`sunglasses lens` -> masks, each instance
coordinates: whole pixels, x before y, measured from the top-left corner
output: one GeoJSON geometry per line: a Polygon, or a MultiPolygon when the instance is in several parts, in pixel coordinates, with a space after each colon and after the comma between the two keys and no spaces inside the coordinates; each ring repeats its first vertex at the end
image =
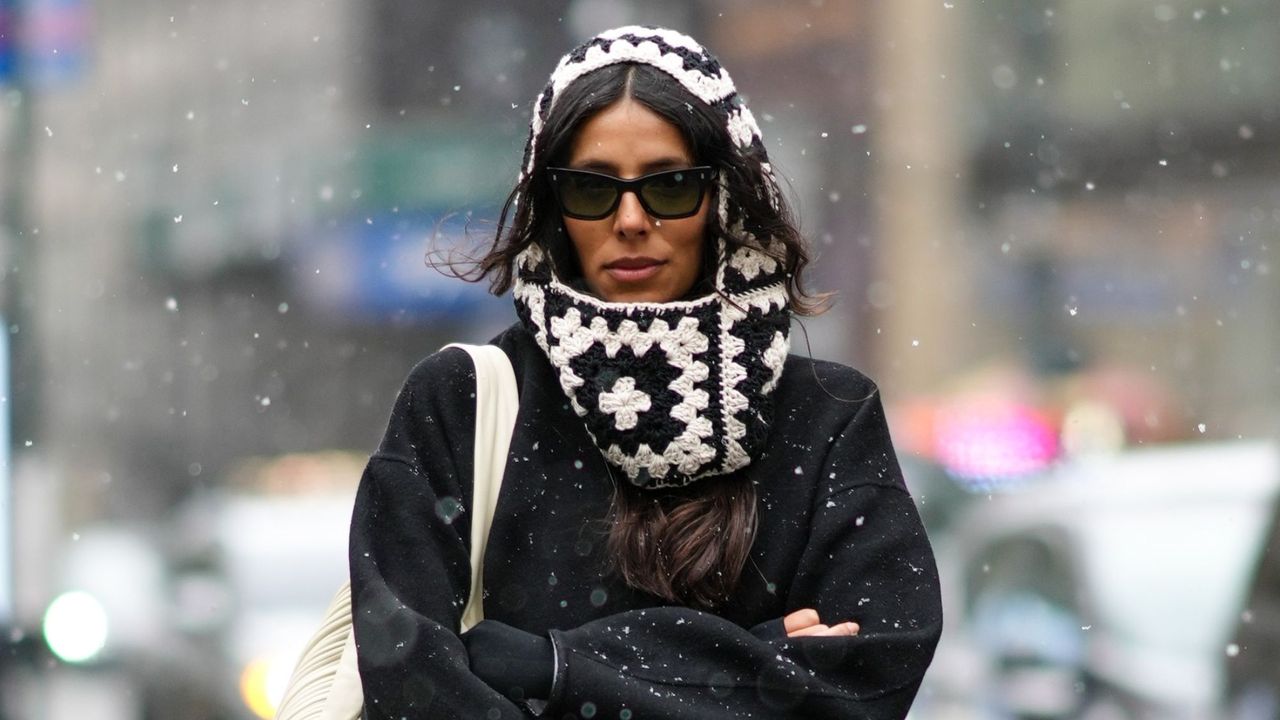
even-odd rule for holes
{"type": "Polygon", "coordinates": [[[644,183],[641,192],[646,205],[655,216],[676,217],[693,214],[699,206],[702,195],[702,185],[697,174],[686,171],[677,171],[656,176],[644,183]]]}
{"type": "Polygon", "coordinates": [[[561,168],[552,170],[551,177],[562,210],[566,215],[581,219],[593,220],[605,218],[617,209],[620,194],[626,189],[636,189],[646,213],[658,218],[671,219],[687,217],[696,213],[701,203],[707,179],[706,167],[657,173],[638,180],[621,180],[607,175],[561,168]]]}
{"type": "Polygon", "coordinates": [[[606,178],[584,174],[566,173],[559,173],[555,179],[562,208],[568,215],[592,218],[608,214],[617,198],[617,188],[606,178]]]}

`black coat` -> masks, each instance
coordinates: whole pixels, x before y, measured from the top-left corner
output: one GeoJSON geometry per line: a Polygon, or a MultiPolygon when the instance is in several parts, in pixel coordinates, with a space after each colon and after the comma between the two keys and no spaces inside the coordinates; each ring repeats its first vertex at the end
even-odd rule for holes
{"type": "MultiPolygon", "coordinates": [[[[932,551],[894,455],[877,389],[869,379],[845,366],[791,356],[775,393],[775,418],[766,451],[742,471],[758,485],[760,516],[752,557],[731,600],[714,614],[668,604],[628,588],[608,572],[603,526],[612,492],[609,470],[557,383],[552,368],[530,334],[517,324],[493,341],[511,357],[519,387],[520,407],[485,561],[485,617],[554,641],[555,669],[546,717],[614,718],[900,718],[907,714],[942,631],[939,586],[932,551]],[[862,629],[856,637],[786,639],[780,618],[805,606],[817,609],[824,622],[857,621],[862,629]]],[[[427,357],[412,371],[397,401],[384,439],[362,477],[352,523],[351,552],[355,631],[368,718],[520,718],[527,712],[474,675],[457,629],[469,589],[469,514],[474,424],[474,369],[464,351],[446,350],[427,357]]]]}

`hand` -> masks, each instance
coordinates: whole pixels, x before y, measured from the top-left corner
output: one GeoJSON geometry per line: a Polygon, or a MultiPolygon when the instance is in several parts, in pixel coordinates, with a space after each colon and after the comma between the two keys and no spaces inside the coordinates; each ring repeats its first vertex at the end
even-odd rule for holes
{"type": "Polygon", "coordinates": [[[843,622],[833,625],[822,624],[818,614],[814,609],[806,608],[791,613],[784,618],[784,626],[788,637],[841,636],[856,636],[861,628],[854,622],[843,622]]]}
{"type": "Polygon", "coordinates": [[[549,696],[554,676],[554,651],[550,640],[546,637],[533,634],[491,619],[485,619],[459,637],[467,649],[471,671],[491,687],[515,701],[530,698],[545,698],[549,696]]]}

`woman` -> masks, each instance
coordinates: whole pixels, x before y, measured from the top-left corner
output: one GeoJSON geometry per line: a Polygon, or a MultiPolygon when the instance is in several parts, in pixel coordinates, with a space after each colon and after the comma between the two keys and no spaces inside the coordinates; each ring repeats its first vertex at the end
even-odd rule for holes
{"type": "Polygon", "coordinates": [[[908,711],[942,627],[937,577],[930,546],[900,475],[875,385],[850,367],[787,356],[790,313],[816,310],[800,284],[806,252],[778,193],[757,126],[718,62],[691,38],[665,29],[626,27],[604,33],[564,56],[536,104],[520,180],[502,216],[494,247],[478,266],[498,294],[513,288],[520,321],[492,341],[510,356],[519,382],[520,408],[484,566],[486,620],[460,636],[456,633],[469,585],[468,549],[474,374],[465,352],[439,351],[415,367],[398,400],[385,438],[362,478],[352,525],[351,566],[359,663],[369,718],[514,718],[538,711],[555,718],[902,717],[908,711]]]}

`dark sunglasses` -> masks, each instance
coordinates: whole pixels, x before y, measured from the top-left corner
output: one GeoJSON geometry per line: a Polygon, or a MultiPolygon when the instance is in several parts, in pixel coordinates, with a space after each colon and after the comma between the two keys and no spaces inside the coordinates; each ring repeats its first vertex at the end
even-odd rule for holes
{"type": "Polygon", "coordinates": [[[656,219],[677,219],[692,216],[698,212],[708,185],[713,177],[713,170],[709,165],[658,172],[628,180],[597,172],[565,168],[549,168],[548,173],[554,193],[564,215],[581,220],[599,220],[613,214],[619,205],[623,194],[628,191],[634,192],[647,213],[656,219]]]}

